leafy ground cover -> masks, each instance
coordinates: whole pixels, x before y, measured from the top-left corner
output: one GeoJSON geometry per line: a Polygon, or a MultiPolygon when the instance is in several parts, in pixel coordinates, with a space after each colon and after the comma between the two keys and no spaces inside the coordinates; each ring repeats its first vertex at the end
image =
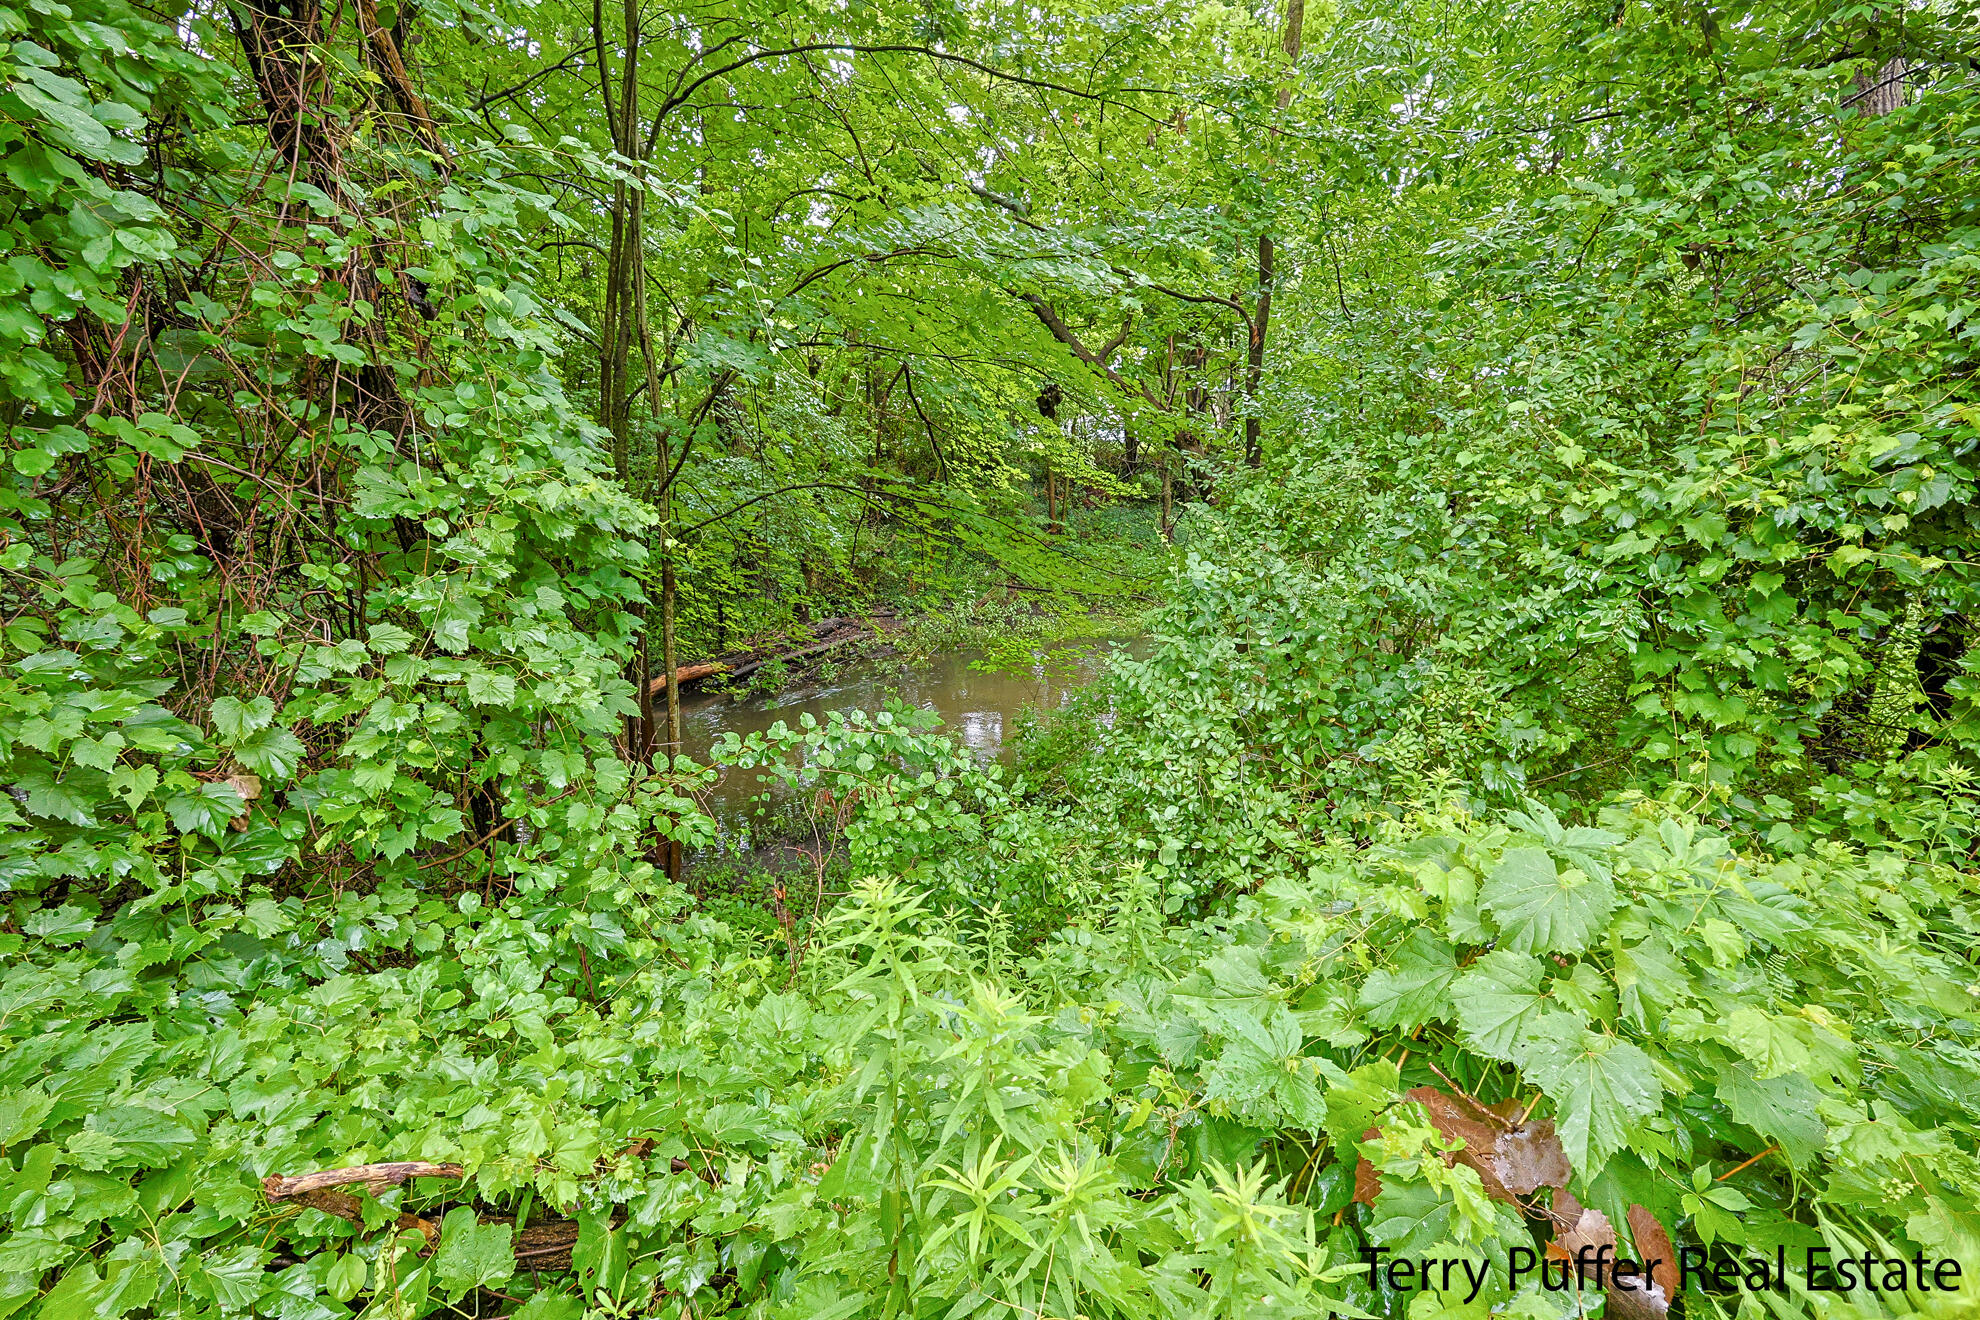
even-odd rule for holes
{"type": "MultiPolygon", "coordinates": [[[[1756,1253],[1966,1254],[1974,1248],[1974,1014],[1967,879],[1941,866],[1832,848],[1789,862],[1743,852],[1669,803],[1645,800],[1568,828],[1542,809],[1490,820],[1447,809],[1397,822],[1376,845],[1273,881],[1203,921],[1165,921],[1145,874],[1123,874],[1112,906],[1026,950],[895,879],[861,881],[795,965],[780,943],[672,911],[665,887],[635,875],[599,901],[623,930],[602,946],[567,915],[384,888],[326,915],[295,899],[202,903],[196,923],[164,911],[53,909],[7,942],[5,1143],[12,1166],[7,1300],[55,1314],[417,1312],[433,1309],[792,1315],[943,1314],[998,1305],[1069,1316],[1423,1314],[1425,1301],[1365,1282],[1364,1247],[1497,1259],[1594,1224],[1627,1253],[1651,1229],[1756,1253]],[[261,1180],[404,1159],[444,1174],[274,1199],[261,1180]]],[[[1507,1286],[1502,1269],[1471,1300],[1425,1293],[1433,1312],[1572,1315],[1575,1296],[1507,1286]]],[[[1848,1302],[1850,1314],[1962,1314],[1963,1299],[1912,1295],[1848,1302]]],[[[1810,1303],[1797,1280],[1780,1305],[1810,1303]]]]}

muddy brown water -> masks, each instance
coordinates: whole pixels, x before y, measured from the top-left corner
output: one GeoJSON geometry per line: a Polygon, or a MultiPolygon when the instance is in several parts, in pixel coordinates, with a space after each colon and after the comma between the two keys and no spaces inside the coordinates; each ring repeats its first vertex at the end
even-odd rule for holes
{"type": "MultiPolygon", "coordinates": [[[[806,712],[822,723],[833,710],[879,711],[890,698],[933,711],[942,721],[941,728],[983,760],[1007,757],[1023,711],[1046,713],[1059,708],[1103,673],[1115,655],[1141,653],[1141,640],[1074,639],[1039,646],[1027,656],[1000,653],[993,666],[981,650],[951,652],[911,666],[897,659],[854,659],[818,672],[773,694],[740,698],[720,693],[686,693],[682,701],[683,753],[694,762],[708,765],[715,740],[730,732],[744,737],[782,723],[795,729],[806,712]]],[[[765,791],[756,771],[726,768],[719,783],[701,796],[723,830],[724,842],[713,851],[723,853],[747,831],[755,796],[765,791]]]]}

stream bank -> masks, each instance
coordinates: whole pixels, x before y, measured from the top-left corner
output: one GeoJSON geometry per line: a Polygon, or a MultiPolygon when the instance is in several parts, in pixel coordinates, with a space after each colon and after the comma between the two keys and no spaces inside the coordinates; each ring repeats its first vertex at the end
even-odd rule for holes
{"type": "MultiPolygon", "coordinates": [[[[1046,643],[1012,638],[1000,644],[947,651],[923,659],[898,655],[854,656],[841,661],[832,655],[801,679],[768,694],[741,694],[687,688],[681,697],[683,754],[695,763],[708,764],[715,741],[728,732],[745,737],[781,722],[794,727],[806,713],[823,723],[829,711],[851,709],[878,710],[891,699],[935,712],[944,728],[982,761],[1009,756],[1022,722],[1055,712],[1102,675],[1117,654],[1134,655],[1143,644],[1140,638],[1071,637],[1046,643]]],[[[690,859],[691,870],[720,857],[734,857],[737,840],[763,832],[750,826],[762,787],[755,772],[730,769],[701,798],[722,829],[722,842],[690,859]]]]}

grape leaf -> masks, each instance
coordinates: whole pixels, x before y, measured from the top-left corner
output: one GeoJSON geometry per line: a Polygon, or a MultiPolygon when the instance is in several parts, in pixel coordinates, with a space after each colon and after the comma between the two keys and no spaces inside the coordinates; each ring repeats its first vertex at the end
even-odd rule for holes
{"type": "Polygon", "coordinates": [[[1615,907],[1615,887],[1610,879],[1575,868],[1559,872],[1551,855],[1541,848],[1524,847],[1509,849],[1488,878],[1481,893],[1481,904],[1499,920],[1508,947],[1524,953],[1581,951],[1605,929],[1615,907]]]}
{"type": "Polygon", "coordinates": [[[1412,1029],[1432,1020],[1448,1017],[1451,1012],[1450,987],[1458,975],[1454,947],[1428,931],[1420,928],[1398,953],[1395,967],[1370,974],[1362,989],[1360,1001],[1368,1022],[1377,1027],[1412,1029]]]}
{"type": "Polygon", "coordinates": [[[480,1224],[472,1208],[463,1206],[450,1210],[443,1220],[441,1243],[433,1258],[434,1276],[451,1302],[474,1288],[499,1283],[513,1275],[514,1263],[510,1226],[503,1224],[480,1224]]]}
{"type": "Polygon", "coordinates": [[[1819,1157],[1827,1141],[1827,1129],[1815,1110],[1822,1096],[1810,1080],[1796,1072],[1760,1080],[1746,1066],[1736,1065],[1722,1069],[1715,1089],[1720,1100],[1725,1103],[1733,1118],[1779,1146],[1792,1164],[1805,1168],[1819,1157]]]}
{"type": "Polygon", "coordinates": [[[1639,1047],[1603,1034],[1587,1031],[1573,1018],[1565,1013],[1545,1015],[1520,1048],[1522,1070],[1555,1101],[1559,1136],[1572,1164],[1583,1179],[1594,1178],[1611,1153],[1620,1148],[1629,1122],[1657,1110],[1663,1090],[1650,1058],[1639,1047]]]}
{"type": "Polygon", "coordinates": [[[1486,953],[1456,981],[1451,992],[1459,1026],[1468,1044],[1493,1057],[1511,1061],[1517,1043],[1549,1010],[1547,997],[1538,992],[1544,969],[1538,960],[1528,955],[1501,949],[1486,953]]]}
{"type": "Polygon", "coordinates": [[[585,1308],[581,1299],[573,1296],[546,1291],[540,1291],[531,1296],[514,1314],[513,1320],[578,1320],[585,1308]]]}
{"type": "Polygon", "coordinates": [[[1401,1072],[1393,1061],[1382,1059],[1362,1066],[1347,1074],[1346,1080],[1330,1085],[1326,1092],[1326,1128],[1337,1149],[1350,1163],[1356,1156],[1354,1147],[1383,1110],[1396,1102],[1401,1072]]]}
{"type": "Polygon", "coordinates": [[[230,743],[240,741],[256,730],[266,727],[275,715],[274,701],[264,696],[256,697],[245,703],[233,697],[223,696],[212,701],[211,712],[215,726],[222,737],[230,743]]]}

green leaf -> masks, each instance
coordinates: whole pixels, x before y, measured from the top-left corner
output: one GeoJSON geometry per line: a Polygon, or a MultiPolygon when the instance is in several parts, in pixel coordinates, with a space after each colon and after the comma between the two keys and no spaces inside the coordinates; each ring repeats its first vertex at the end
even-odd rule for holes
{"type": "Polygon", "coordinates": [[[465,680],[465,691],[470,701],[476,704],[501,706],[505,707],[514,702],[516,691],[515,680],[509,676],[477,670],[469,672],[465,680]]]}
{"type": "Polygon", "coordinates": [[[9,1233],[0,1244],[0,1274],[20,1274],[39,1275],[76,1254],[76,1248],[45,1229],[32,1228],[9,1233]]]}
{"type": "Polygon", "coordinates": [[[1460,1240],[1463,1225],[1456,1200],[1439,1197],[1436,1190],[1422,1183],[1388,1179],[1374,1200],[1368,1233],[1374,1241],[1403,1256],[1422,1255],[1434,1248],[1460,1240]]]}
{"type": "Polygon", "coordinates": [[[148,765],[133,767],[119,765],[109,773],[108,785],[111,792],[124,800],[133,811],[156,788],[159,781],[159,772],[155,767],[148,765]]]}
{"type": "Polygon", "coordinates": [[[1509,849],[1487,879],[1481,892],[1481,905],[1498,919],[1509,949],[1529,953],[1581,951],[1605,929],[1616,905],[1613,881],[1573,868],[1559,872],[1551,855],[1542,848],[1524,847],[1509,849]]]}
{"type": "Polygon", "coordinates": [[[238,743],[256,730],[266,727],[273,719],[275,708],[273,701],[265,696],[256,697],[245,703],[229,695],[214,699],[211,707],[214,724],[221,737],[230,743],[238,743]]]}
{"type": "Polygon", "coordinates": [[[234,747],[234,757],[246,769],[274,779],[285,779],[294,774],[307,751],[297,735],[286,729],[270,728],[260,730],[234,747]]]}
{"type": "Polygon", "coordinates": [[[88,113],[87,109],[54,85],[70,81],[44,76],[37,78],[40,87],[18,84],[11,89],[28,107],[62,130],[57,136],[68,147],[90,158],[125,165],[140,165],[146,157],[141,147],[114,137],[88,113]],[[48,95],[44,88],[57,91],[57,95],[48,95]]]}
{"type": "Polygon", "coordinates": [[[1716,1034],[1752,1064],[1757,1078],[1768,1079],[1811,1067],[1813,1054],[1801,1032],[1808,1025],[1801,1019],[1771,1014],[1754,1005],[1746,1004],[1730,1009],[1716,1025],[1716,1034]]]}
{"type": "Polygon", "coordinates": [[[533,1295],[514,1314],[511,1320],[578,1320],[585,1308],[581,1299],[574,1296],[546,1291],[540,1291],[533,1295]]]}
{"type": "Polygon", "coordinates": [[[1413,1029],[1429,1021],[1447,1018],[1452,1014],[1449,991],[1458,974],[1454,947],[1425,929],[1420,929],[1397,951],[1395,967],[1370,974],[1361,991],[1360,1002],[1368,1022],[1375,1027],[1413,1029]]]}
{"type": "Polygon", "coordinates": [[[32,477],[39,476],[49,471],[55,464],[55,456],[39,448],[24,448],[12,452],[11,463],[15,471],[25,476],[32,477]]]}
{"type": "Polygon", "coordinates": [[[85,938],[96,926],[90,914],[78,906],[64,904],[58,907],[37,909],[21,922],[22,930],[30,936],[57,947],[73,944],[85,938]]]}
{"type": "Polygon", "coordinates": [[[603,1214],[584,1213],[579,1216],[579,1230],[572,1256],[572,1267],[583,1285],[587,1295],[600,1288],[609,1290],[615,1287],[627,1268],[627,1252],[623,1234],[613,1229],[609,1217],[603,1214]]]}
{"type": "Polygon", "coordinates": [[[1585,1030],[1575,1019],[1564,1013],[1544,1016],[1519,1051],[1522,1071],[1554,1100],[1558,1134],[1576,1172],[1584,1180],[1596,1177],[1609,1155],[1624,1145],[1624,1135],[1632,1122],[1658,1110],[1663,1090],[1651,1060],[1639,1047],[1610,1036],[1585,1030]]]}
{"type": "Polygon", "coordinates": [[[441,1224],[441,1243],[433,1258],[434,1277],[450,1301],[456,1300],[476,1287],[498,1284],[508,1279],[514,1272],[511,1226],[503,1224],[480,1224],[472,1207],[460,1206],[448,1212],[441,1224]]]}
{"type": "Polygon", "coordinates": [[[90,809],[92,801],[78,786],[73,775],[58,779],[46,769],[35,769],[21,775],[14,785],[25,792],[25,808],[32,814],[79,826],[94,825],[95,821],[90,809]]]}
{"type": "Polygon", "coordinates": [[[182,833],[202,833],[217,839],[228,822],[245,810],[245,804],[238,794],[223,784],[204,784],[198,794],[178,794],[164,800],[164,810],[182,833]]]}
{"type": "Polygon", "coordinates": [[[372,624],[368,632],[368,646],[373,653],[379,655],[391,655],[405,651],[416,639],[414,634],[402,627],[388,623],[372,624]]]}
{"type": "Polygon", "coordinates": [[[362,1257],[353,1252],[347,1252],[338,1256],[326,1273],[325,1289],[332,1297],[341,1302],[347,1302],[357,1295],[364,1285],[368,1271],[366,1263],[362,1257]]]}
{"type": "Polygon", "coordinates": [[[1524,1242],[1525,1236],[1517,1216],[1511,1208],[1487,1199],[1478,1183],[1476,1172],[1460,1164],[1452,1173],[1451,1196],[1446,1197],[1428,1183],[1383,1175],[1381,1188],[1371,1208],[1369,1237],[1398,1257],[1431,1255],[1455,1245],[1480,1243],[1493,1236],[1508,1242],[1524,1242]]]}
{"type": "Polygon", "coordinates": [[[1355,1069],[1347,1075],[1347,1080],[1330,1086],[1325,1093],[1327,1131],[1343,1158],[1351,1164],[1356,1157],[1355,1148],[1367,1130],[1376,1125],[1376,1118],[1397,1100],[1401,1073],[1393,1061],[1382,1059],[1355,1069]]]}
{"type": "Polygon", "coordinates": [[[38,1132],[55,1103],[55,1099],[40,1089],[14,1088],[0,1095],[0,1147],[13,1148],[38,1132]]]}
{"type": "Polygon", "coordinates": [[[1492,1057],[1509,1061],[1514,1060],[1516,1043],[1549,1011],[1547,998],[1538,992],[1544,970],[1542,964],[1530,955],[1496,949],[1484,955],[1458,978],[1451,993],[1459,1027],[1469,1045],[1492,1057]]]}
{"type": "Polygon", "coordinates": [[[1821,1156],[1827,1141],[1827,1129],[1817,1112],[1822,1093],[1805,1077],[1795,1072],[1760,1080],[1744,1065],[1734,1065],[1721,1070],[1715,1091],[1735,1120],[1751,1128],[1763,1138],[1779,1146],[1792,1164],[1805,1169],[1821,1156]]]}
{"type": "Polygon", "coordinates": [[[89,1117],[89,1128],[116,1143],[112,1162],[118,1164],[138,1163],[154,1167],[166,1164],[178,1157],[179,1149],[194,1142],[196,1136],[187,1125],[169,1115],[131,1105],[119,1105],[105,1109],[89,1117]]]}

